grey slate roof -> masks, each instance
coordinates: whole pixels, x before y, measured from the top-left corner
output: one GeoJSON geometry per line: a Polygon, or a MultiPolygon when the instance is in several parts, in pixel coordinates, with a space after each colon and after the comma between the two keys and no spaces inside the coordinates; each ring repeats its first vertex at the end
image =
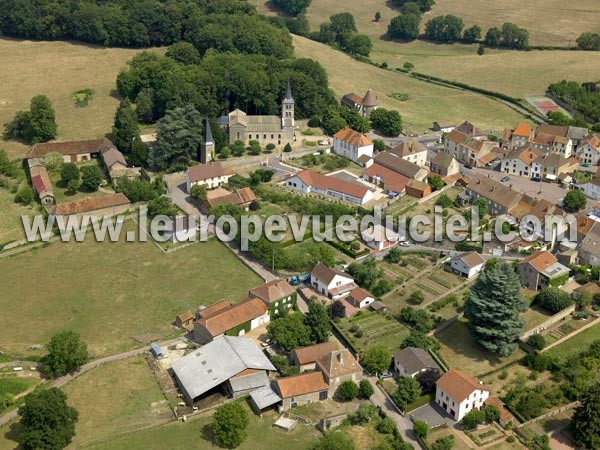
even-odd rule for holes
{"type": "Polygon", "coordinates": [[[233,392],[245,391],[258,388],[265,386],[269,384],[269,379],[265,371],[260,371],[248,375],[237,377],[231,378],[229,381],[233,392]]]}
{"type": "Polygon", "coordinates": [[[400,364],[405,370],[407,373],[412,374],[428,368],[436,368],[438,367],[428,353],[424,350],[419,348],[408,347],[398,351],[394,355],[394,360],[396,364],[400,364]]]}
{"type": "Polygon", "coordinates": [[[271,385],[267,385],[262,387],[251,392],[250,395],[251,398],[259,409],[261,410],[265,408],[281,401],[282,399],[274,390],[271,385]]]}
{"type": "Polygon", "coordinates": [[[271,363],[251,339],[241,337],[223,336],[178,360],[171,366],[182,389],[186,392],[189,398],[193,399],[226,381],[243,371],[247,369],[270,370],[274,371],[275,367],[271,363]]]}

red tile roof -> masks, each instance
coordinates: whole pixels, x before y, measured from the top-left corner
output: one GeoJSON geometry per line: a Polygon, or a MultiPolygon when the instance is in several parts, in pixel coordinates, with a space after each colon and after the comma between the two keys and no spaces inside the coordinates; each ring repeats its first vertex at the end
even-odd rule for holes
{"type": "Polygon", "coordinates": [[[362,147],[374,144],[364,135],[354,130],[349,127],[346,127],[336,133],[333,137],[340,140],[344,141],[350,145],[356,147],[362,147]]]}
{"type": "Polygon", "coordinates": [[[31,147],[31,149],[25,154],[27,159],[44,157],[47,153],[57,152],[63,155],[71,155],[102,152],[101,151],[106,148],[110,148],[113,144],[108,139],[104,138],[105,139],[59,142],[52,142],[37,144],[31,147]]]}
{"type": "Polygon", "coordinates": [[[461,370],[451,369],[443,375],[437,380],[436,385],[438,386],[455,401],[460,403],[469,397],[474,390],[490,391],[487,387],[481,384],[477,380],[461,370]]]}
{"type": "Polygon", "coordinates": [[[250,296],[253,296],[259,298],[268,303],[270,303],[291,295],[295,293],[295,289],[286,280],[280,279],[276,279],[254,288],[249,291],[250,296]]]}
{"type": "Polygon", "coordinates": [[[214,337],[220,335],[233,328],[244,323],[261,316],[267,312],[267,306],[259,299],[256,298],[252,299],[245,299],[238,303],[222,310],[209,317],[203,317],[196,322],[206,328],[209,333],[214,337]]]}
{"type": "Polygon", "coordinates": [[[365,169],[364,174],[371,178],[378,177],[382,179],[386,189],[401,193],[404,191],[409,178],[390,169],[389,168],[376,163],[365,169]]]}
{"type": "Polygon", "coordinates": [[[521,264],[529,264],[534,267],[536,271],[541,272],[545,270],[549,266],[557,262],[557,260],[550,252],[546,251],[539,251],[529,256],[521,261],[521,264]]]}
{"type": "Polygon", "coordinates": [[[337,345],[333,342],[326,342],[318,344],[312,345],[295,349],[293,349],[291,353],[295,356],[296,361],[301,365],[307,364],[315,362],[322,357],[330,353],[335,350],[337,350],[337,345]]]}
{"type": "Polygon", "coordinates": [[[78,214],[88,212],[130,204],[130,202],[123,193],[118,193],[99,197],[87,198],[71,202],[58,204],[52,208],[52,213],[55,215],[65,215],[78,214]]]}
{"type": "Polygon", "coordinates": [[[322,373],[317,371],[279,379],[276,382],[277,387],[282,398],[288,398],[329,389],[328,386],[322,373]]]}
{"type": "Polygon", "coordinates": [[[525,123],[519,123],[513,132],[513,135],[525,137],[529,137],[531,135],[532,131],[531,126],[525,123]]]}
{"type": "Polygon", "coordinates": [[[305,170],[294,175],[294,176],[299,178],[305,185],[317,188],[323,190],[330,190],[342,193],[362,200],[368,191],[367,187],[361,184],[347,181],[331,176],[326,176],[311,170],[305,170]]]}

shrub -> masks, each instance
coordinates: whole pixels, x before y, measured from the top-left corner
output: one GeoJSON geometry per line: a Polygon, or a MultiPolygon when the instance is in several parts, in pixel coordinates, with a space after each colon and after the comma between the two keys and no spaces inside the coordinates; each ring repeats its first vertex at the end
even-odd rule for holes
{"type": "Polygon", "coordinates": [[[527,343],[532,347],[537,350],[542,350],[546,345],[546,341],[544,337],[540,334],[534,334],[528,338],[527,343]]]}
{"type": "Polygon", "coordinates": [[[374,391],[374,389],[370,382],[366,379],[362,379],[359,384],[359,396],[364,399],[368,399],[373,395],[374,391]]]}
{"type": "Polygon", "coordinates": [[[20,187],[15,196],[14,201],[17,203],[21,203],[27,205],[31,204],[34,199],[34,193],[32,188],[28,185],[25,184],[20,187]]]}
{"type": "Polygon", "coordinates": [[[569,294],[566,292],[554,287],[549,287],[541,290],[535,299],[536,303],[545,309],[554,314],[570,306],[573,302],[569,294]]]}
{"type": "Polygon", "coordinates": [[[424,302],[424,295],[422,291],[420,290],[416,290],[411,293],[408,299],[408,302],[412,304],[418,305],[424,302]]]}
{"type": "Polygon", "coordinates": [[[318,117],[311,117],[308,121],[307,125],[312,128],[314,128],[319,127],[320,123],[320,122],[318,117]]]}
{"type": "Polygon", "coordinates": [[[380,423],[377,425],[377,429],[380,433],[385,434],[393,434],[397,429],[396,424],[391,418],[385,417],[387,418],[382,419],[380,423]]]}
{"type": "Polygon", "coordinates": [[[351,380],[346,380],[339,386],[337,392],[340,397],[344,400],[349,401],[357,397],[359,393],[359,389],[355,382],[351,380]]]}
{"type": "Polygon", "coordinates": [[[481,410],[472,410],[464,416],[461,422],[466,429],[475,429],[479,425],[485,422],[486,418],[485,413],[481,410]]]}
{"type": "Polygon", "coordinates": [[[418,420],[416,420],[413,425],[413,430],[416,436],[417,436],[422,439],[426,438],[428,434],[429,430],[429,426],[425,422],[418,420]]]}

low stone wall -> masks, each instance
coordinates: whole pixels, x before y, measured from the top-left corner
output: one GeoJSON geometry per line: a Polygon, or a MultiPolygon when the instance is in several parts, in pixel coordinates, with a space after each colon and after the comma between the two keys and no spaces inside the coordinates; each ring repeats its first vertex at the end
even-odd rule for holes
{"type": "Polygon", "coordinates": [[[540,324],[534,328],[524,333],[519,338],[524,341],[531,336],[535,334],[538,334],[552,325],[558,322],[571,315],[575,311],[576,305],[571,306],[566,308],[558,313],[554,315],[544,322],[540,324]]]}

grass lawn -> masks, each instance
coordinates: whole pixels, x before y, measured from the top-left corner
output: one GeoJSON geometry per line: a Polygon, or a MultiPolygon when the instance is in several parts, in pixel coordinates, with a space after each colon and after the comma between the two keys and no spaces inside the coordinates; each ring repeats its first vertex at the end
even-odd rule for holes
{"type": "Polygon", "coordinates": [[[363,312],[361,315],[348,318],[341,319],[336,323],[353,346],[361,353],[365,348],[378,344],[383,344],[392,352],[396,351],[404,339],[409,333],[409,329],[401,324],[390,315],[379,314],[375,312],[363,312]],[[349,331],[352,326],[356,326],[358,330],[354,332],[349,331]],[[361,338],[355,335],[360,332],[362,332],[361,338]]]}
{"type": "Polygon", "coordinates": [[[431,127],[433,121],[445,119],[458,121],[469,120],[487,129],[509,126],[524,119],[521,115],[501,104],[481,95],[448,88],[417,80],[400,73],[375,67],[355,60],[343,53],[325,45],[295,35],[293,40],[296,56],[312,58],[318,61],[324,66],[329,78],[330,85],[338,98],[349,92],[355,92],[362,96],[371,86],[377,93],[381,107],[395,109],[401,113],[405,130],[410,133],[421,132],[431,127]],[[388,96],[388,94],[402,92],[409,94],[409,101],[400,101],[388,96]],[[353,74],[350,78],[349,73],[353,74]]]}
{"type": "Polygon", "coordinates": [[[25,391],[39,382],[39,378],[33,378],[10,376],[0,376],[0,397],[4,394],[10,394],[15,396],[25,391]]]}
{"type": "Polygon", "coordinates": [[[552,315],[547,313],[545,310],[537,306],[532,306],[525,312],[520,315],[521,319],[524,319],[526,322],[523,328],[523,331],[527,331],[532,329],[538,326],[550,318],[552,315]]]}
{"type": "MultiPolygon", "coordinates": [[[[193,449],[204,450],[210,448],[220,448],[213,441],[210,426],[212,418],[212,412],[188,420],[187,423],[175,422],[166,425],[132,433],[128,435],[110,440],[91,448],[98,450],[137,450],[160,449],[193,449]]],[[[305,450],[320,437],[320,433],[314,428],[300,424],[290,433],[272,427],[279,416],[273,412],[267,412],[260,418],[253,413],[242,399],[242,403],[246,407],[250,420],[246,429],[247,437],[237,450],[252,450],[257,449],[272,450],[284,448],[288,450],[305,450]]]]}
{"type": "Polygon", "coordinates": [[[439,427],[430,431],[427,437],[427,442],[431,445],[438,439],[448,436],[454,436],[454,443],[453,450],[469,450],[470,448],[458,435],[458,433],[451,428],[447,427],[439,427]]]}
{"type": "MultiPolygon", "coordinates": [[[[78,191],[74,192],[69,191],[66,185],[61,180],[60,170],[52,171],[49,174],[54,190],[56,203],[63,203],[70,202],[87,198],[97,197],[109,195],[98,190],[94,192],[88,191],[83,185],[78,191]]],[[[80,170],[83,166],[90,165],[98,165],[98,161],[92,160],[76,164],[80,170]]],[[[102,167],[100,167],[103,174],[104,176],[104,171],[102,167]]],[[[110,185],[104,187],[110,188],[110,185]]]]}
{"type": "Polygon", "coordinates": [[[461,369],[473,376],[477,376],[500,368],[523,357],[525,353],[521,349],[517,349],[512,355],[502,358],[486,351],[480,347],[474,342],[469,333],[466,320],[462,319],[456,321],[441,332],[435,335],[442,345],[440,352],[442,357],[451,368],[461,369]]]}
{"type": "MultiPolygon", "coordinates": [[[[53,104],[58,125],[58,140],[82,139],[103,137],[111,128],[119,99],[115,95],[115,80],[119,72],[141,50],[131,49],[105,48],[68,42],[39,42],[1,38],[0,43],[0,59],[3,69],[0,73],[0,125],[8,122],[18,110],[28,110],[31,97],[40,94],[48,95],[53,104]],[[82,108],[76,107],[72,95],[76,90],[91,88],[95,93],[89,105],[82,108]]],[[[26,146],[12,142],[6,142],[1,145],[13,156],[23,156],[26,146]]]]}
{"type": "Polygon", "coordinates": [[[552,356],[562,358],[577,354],[587,349],[592,342],[600,339],[600,323],[593,326],[574,336],[547,351],[546,353],[552,356]]]}
{"type": "Polygon", "coordinates": [[[0,187],[0,246],[7,243],[24,238],[24,234],[22,226],[21,217],[23,215],[31,216],[35,214],[36,210],[36,206],[22,206],[24,205],[14,203],[14,196],[16,196],[6,189],[0,187]]]}
{"type": "MultiPolygon", "coordinates": [[[[23,353],[28,345],[46,343],[55,332],[69,328],[80,333],[92,352],[97,356],[121,352],[138,345],[132,338],[141,334],[141,321],[143,316],[145,332],[165,337],[173,333],[172,323],[176,314],[210,304],[225,298],[237,303],[250,289],[263,281],[245,266],[222,244],[215,240],[196,244],[164,256],[153,242],[137,243],[116,242],[96,243],[89,234],[83,243],[56,243],[43,248],[0,260],[0,271],[3,281],[0,285],[0,329],[2,333],[2,350],[18,354],[23,353]],[[140,278],[138,281],[136,257],[139,253],[140,278]],[[22,317],[27,317],[27,326],[23,326],[22,317]]],[[[127,220],[123,230],[134,229],[134,223],[127,220]]]]}

